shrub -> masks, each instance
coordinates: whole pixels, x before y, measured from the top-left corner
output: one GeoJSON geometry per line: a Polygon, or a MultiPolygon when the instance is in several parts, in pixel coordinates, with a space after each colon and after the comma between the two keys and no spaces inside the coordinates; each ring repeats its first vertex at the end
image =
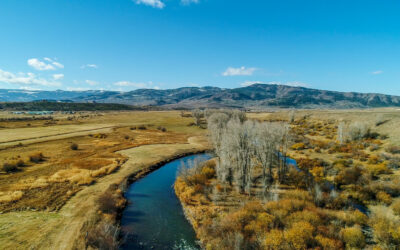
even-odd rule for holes
{"type": "Polygon", "coordinates": [[[94,138],[103,139],[107,138],[107,135],[103,133],[98,133],[93,135],[94,138]]]}
{"type": "Polygon", "coordinates": [[[98,198],[98,200],[99,208],[101,212],[108,214],[112,214],[116,212],[118,208],[117,207],[117,201],[116,199],[111,192],[107,192],[103,194],[98,198]]]}
{"type": "Polygon", "coordinates": [[[3,170],[8,173],[19,171],[18,170],[16,163],[7,163],[7,162],[3,164],[3,170]]]}
{"type": "Polygon", "coordinates": [[[391,206],[392,209],[394,213],[395,214],[399,216],[400,216],[400,201],[399,199],[394,202],[393,203],[391,206]]]}
{"type": "Polygon", "coordinates": [[[315,239],[323,249],[330,249],[334,250],[339,249],[343,249],[343,244],[341,241],[333,239],[328,238],[321,235],[317,235],[315,238],[315,239]]]}
{"type": "Polygon", "coordinates": [[[290,147],[294,150],[302,150],[306,148],[305,144],[303,143],[297,143],[291,146],[293,147],[290,147]]]}
{"type": "Polygon", "coordinates": [[[390,195],[383,191],[379,191],[381,192],[378,192],[376,196],[379,201],[385,203],[386,205],[390,205],[392,202],[392,197],[390,195]]]}
{"type": "Polygon", "coordinates": [[[301,221],[294,223],[290,229],[285,232],[285,237],[291,246],[295,249],[307,249],[307,245],[312,241],[313,237],[314,227],[309,223],[304,221],[301,221]]]}
{"type": "Polygon", "coordinates": [[[137,129],[142,130],[147,130],[147,127],[145,125],[141,125],[137,127],[137,129]]]}
{"type": "Polygon", "coordinates": [[[341,170],[337,176],[335,178],[335,182],[339,184],[340,185],[344,185],[353,184],[357,183],[357,182],[362,175],[362,170],[360,167],[356,166],[354,167],[352,167],[341,170]]]}
{"type": "Polygon", "coordinates": [[[394,154],[400,154],[400,146],[390,145],[392,146],[390,146],[387,148],[386,149],[387,152],[394,154]]]}
{"type": "Polygon", "coordinates": [[[20,159],[16,162],[16,166],[19,167],[24,167],[25,166],[25,162],[21,159],[20,159]]]}
{"type": "Polygon", "coordinates": [[[29,156],[30,161],[34,163],[39,163],[43,161],[44,161],[45,158],[44,155],[40,152],[33,154],[29,156]]]}
{"type": "Polygon", "coordinates": [[[130,127],[130,130],[136,130],[137,129],[135,125],[134,127],[130,127]]]}
{"type": "Polygon", "coordinates": [[[341,230],[340,233],[341,236],[343,240],[348,248],[358,248],[360,249],[364,247],[365,245],[365,239],[360,227],[358,226],[355,226],[351,227],[347,227],[341,230]]]}
{"type": "Polygon", "coordinates": [[[78,150],[78,144],[74,143],[70,145],[71,150],[78,150]]]}
{"type": "Polygon", "coordinates": [[[125,134],[124,139],[128,140],[130,138],[127,134],[126,136],[125,134]]]}
{"type": "Polygon", "coordinates": [[[264,244],[267,250],[268,249],[282,249],[284,243],[286,243],[286,241],[284,238],[284,232],[280,230],[276,229],[272,229],[270,232],[266,233],[265,238],[264,244]]]}
{"type": "Polygon", "coordinates": [[[163,132],[166,132],[168,130],[164,127],[159,126],[158,128],[157,126],[157,129],[163,132]]]}
{"type": "Polygon", "coordinates": [[[372,226],[374,235],[374,239],[379,245],[385,249],[396,249],[400,244],[400,223],[399,218],[392,214],[390,209],[384,206],[377,206],[371,208],[372,212],[371,221],[370,225],[372,226]]]}
{"type": "Polygon", "coordinates": [[[355,122],[356,123],[352,123],[349,127],[349,135],[351,139],[352,140],[354,141],[363,139],[364,138],[370,133],[370,130],[365,123],[355,122]]]}
{"type": "Polygon", "coordinates": [[[202,171],[200,172],[203,174],[209,179],[214,178],[216,173],[215,169],[210,167],[203,167],[202,171]]]}
{"type": "Polygon", "coordinates": [[[88,230],[87,237],[85,238],[87,242],[87,245],[94,249],[102,249],[115,250],[119,249],[119,243],[118,238],[120,234],[120,228],[114,225],[103,221],[99,223],[93,223],[92,227],[88,230]]]}

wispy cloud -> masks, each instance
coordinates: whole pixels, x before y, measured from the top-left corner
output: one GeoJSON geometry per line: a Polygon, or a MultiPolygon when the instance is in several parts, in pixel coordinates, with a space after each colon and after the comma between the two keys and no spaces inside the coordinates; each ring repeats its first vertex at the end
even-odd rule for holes
{"type": "Polygon", "coordinates": [[[2,70],[0,68],[0,82],[9,83],[9,84],[26,85],[31,85],[52,86],[61,86],[62,84],[54,79],[48,80],[37,76],[33,73],[20,73],[16,74],[2,70]]]}
{"type": "Polygon", "coordinates": [[[285,82],[273,81],[265,83],[266,82],[260,81],[246,81],[240,84],[243,87],[252,86],[250,85],[259,84],[264,84],[279,85],[283,85],[295,87],[310,87],[310,85],[309,84],[297,81],[291,81],[285,82]]]}
{"type": "Polygon", "coordinates": [[[35,69],[40,71],[44,71],[60,69],[64,68],[64,65],[60,63],[49,58],[46,57],[42,59],[45,61],[42,61],[36,58],[32,58],[27,60],[28,65],[35,69]]]}
{"type": "Polygon", "coordinates": [[[98,85],[98,82],[97,81],[89,80],[84,81],[89,85],[92,86],[98,85]]]}
{"type": "Polygon", "coordinates": [[[139,82],[122,81],[118,81],[120,82],[115,82],[113,85],[121,87],[128,87],[138,89],[159,89],[159,87],[158,86],[154,86],[153,82],[150,82],[152,81],[145,83],[141,82],[137,83],[139,82]]]}
{"type": "Polygon", "coordinates": [[[376,75],[382,74],[384,72],[382,70],[379,70],[371,72],[371,74],[376,75]]]}
{"type": "Polygon", "coordinates": [[[153,7],[153,8],[157,8],[162,9],[165,7],[164,1],[163,3],[161,0],[136,0],[135,3],[137,4],[141,4],[153,7]]]}
{"type": "Polygon", "coordinates": [[[228,67],[225,72],[222,73],[223,76],[249,76],[253,75],[253,73],[258,69],[256,68],[247,68],[243,66],[239,68],[228,67]]]}
{"type": "Polygon", "coordinates": [[[240,86],[245,87],[250,86],[254,84],[263,84],[263,82],[259,81],[246,81],[240,84],[242,85],[240,86]]]}
{"type": "Polygon", "coordinates": [[[81,69],[91,68],[96,69],[98,68],[98,65],[94,64],[85,64],[87,65],[83,65],[82,64],[81,69]]]}
{"type": "Polygon", "coordinates": [[[271,81],[273,82],[268,82],[268,84],[283,85],[295,87],[310,87],[310,85],[306,83],[298,81],[293,81],[283,82],[271,81]]]}
{"type": "Polygon", "coordinates": [[[64,74],[53,74],[53,79],[56,80],[60,80],[64,78],[64,74]]]}
{"type": "Polygon", "coordinates": [[[199,3],[199,0],[181,0],[181,4],[186,5],[195,4],[199,3]]]}

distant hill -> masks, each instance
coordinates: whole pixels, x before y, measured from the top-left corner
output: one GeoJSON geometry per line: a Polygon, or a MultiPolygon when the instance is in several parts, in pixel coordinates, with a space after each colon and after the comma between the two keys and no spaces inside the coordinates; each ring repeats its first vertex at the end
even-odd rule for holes
{"type": "Polygon", "coordinates": [[[137,107],[130,105],[121,104],[105,103],[74,103],[66,102],[68,103],[60,102],[36,101],[32,102],[6,102],[0,103],[0,110],[19,111],[109,111],[132,110],[149,110],[144,107],[137,107]]]}
{"type": "Polygon", "coordinates": [[[204,108],[209,107],[218,108],[222,107],[243,108],[269,108],[273,107],[290,108],[362,108],[400,106],[400,97],[389,95],[370,93],[341,92],[320,90],[301,87],[295,87],[283,85],[255,84],[247,87],[231,89],[223,89],[215,87],[188,87],[164,90],[146,89],[141,89],[128,92],[104,91],[93,90],[93,91],[29,91],[21,90],[0,90],[0,102],[46,100],[80,102],[114,103],[141,106],[160,106],[173,109],[180,108],[204,108]]]}

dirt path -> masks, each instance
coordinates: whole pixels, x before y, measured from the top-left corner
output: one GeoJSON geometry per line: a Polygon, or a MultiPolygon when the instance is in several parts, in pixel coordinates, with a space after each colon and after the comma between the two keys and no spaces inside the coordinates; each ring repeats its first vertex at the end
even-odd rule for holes
{"type": "MultiPolygon", "coordinates": [[[[83,225],[87,221],[97,212],[96,201],[100,195],[106,191],[111,184],[118,183],[122,183],[127,177],[140,170],[147,168],[160,162],[177,156],[184,153],[188,153],[206,149],[202,139],[196,138],[191,138],[187,144],[167,144],[147,145],[118,152],[129,157],[129,159],[118,171],[102,178],[95,184],[87,187],[78,193],[68,201],[66,205],[57,213],[39,212],[18,212],[8,213],[0,215],[0,248],[9,249],[71,249],[76,239],[78,239],[83,225]],[[25,226],[21,229],[21,223],[25,226]]],[[[83,247],[83,243],[78,241],[78,246],[83,247]]]]}
{"type": "Polygon", "coordinates": [[[0,130],[0,147],[4,148],[22,143],[26,145],[28,144],[61,139],[80,136],[87,135],[91,133],[105,133],[109,132],[113,128],[117,126],[113,125],[87,125],[84,129],[75,125],[61,125],[59,126],[50,127],[44,128],[28,128],[10,129],[0,130]]]}

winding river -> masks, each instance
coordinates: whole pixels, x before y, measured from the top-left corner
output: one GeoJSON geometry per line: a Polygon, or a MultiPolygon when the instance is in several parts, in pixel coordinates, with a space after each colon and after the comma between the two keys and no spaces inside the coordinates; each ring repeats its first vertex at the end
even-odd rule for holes
{"type": "Polygon", "coordinates": [[[173,187],[176,177],[177,170],[182,163],[187,163],[194,160],[205,161],[213,157],[208,154],[198,154],[178,159],[166,164],[162,167],[143,178],[133,183],[129,188],[125,195],[129,202],[129,204],[124,211],[122,216],[121,223],[122,231],[125,236],[125,242],[120,249],[198,249],[195,233],[191,225],[185,218],[181,204],[175,194],[173,187]]]}

